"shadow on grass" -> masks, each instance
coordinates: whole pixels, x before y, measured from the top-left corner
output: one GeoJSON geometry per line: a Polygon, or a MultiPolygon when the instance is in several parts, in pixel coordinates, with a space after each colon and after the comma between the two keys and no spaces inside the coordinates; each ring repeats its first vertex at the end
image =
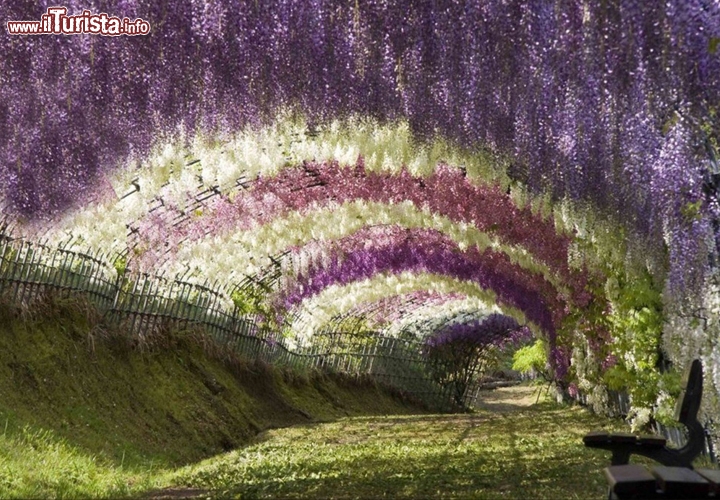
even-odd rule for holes
{"type": "Polygon", "coordinates": [[[606,494],[605,483],[596,465],[583,465],[583,457],[550,458],[541,462],[523,457],[521,451],[516,448],[504,457],[470,455],[462,460],[444,453],[433,454],[423,459],[407,459],[404,467],[398,467],[398,459],[371,459],[343,463],[343,468],[311,473],[302,476],[269,478],[244,484],[216,492],[217,498],[383,498],[426,498],[433,497],[478,498],[601,498],[606,494]]]}
{"type": "Polygon", "coordinates": [[[606,492],[601,470],[607,463],[607,457],[582,446],[581,436],[590,429],[616,424],[579,409],[545,403],[509,415],[484,412],[459,415],[436,415],[409,417],[357,418],[311,427],[283,429],[268,435],[264,443],[212,460],[186,471],[178,476],[178,484],[212,489],[218,497],[267,498],[416,498],[439,497],[464,498],[603,498],[606,492]]]}

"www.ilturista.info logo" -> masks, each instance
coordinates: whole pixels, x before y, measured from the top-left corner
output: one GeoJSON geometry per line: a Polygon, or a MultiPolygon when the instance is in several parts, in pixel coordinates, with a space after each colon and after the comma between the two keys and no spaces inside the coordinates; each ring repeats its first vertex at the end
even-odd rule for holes
{"type": "Polygon", "coordinates": [[[41,17],[41,21],[7,21],[7,30],[10,35],[77,34],[91,34],[107,36],[134,35],[147,35],[150,31],[150,23],[140,18],[133,20],[110,16],[106,13],[94,14],[87,10],[78,15],[68,16],[66,7],[50,7],[41,17]]]}

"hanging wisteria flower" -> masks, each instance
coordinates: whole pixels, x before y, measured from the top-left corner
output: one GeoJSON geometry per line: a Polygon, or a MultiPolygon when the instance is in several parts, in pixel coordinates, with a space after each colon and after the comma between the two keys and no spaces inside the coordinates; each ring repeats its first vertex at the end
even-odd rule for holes
{"type": "MultiPolygon", "coordinates": [[[[107,5],[113,16],[148,19],[153,28],[147,36],[110,38],[86,36],[8,36],[0,66],[0,204],[4,226],[11,223],[20,235],[49,238],[51,242],[121,254],[131,270],[184,275],[195,282],[218,280],[229,284],[265,271],[275,257],[296,247],[348,238],[362,227],[393,224],[443,232],[455,243],[435,251],[419,243],[397,246],[398,258],[374,249],[298,255],[302,289],[286,289],[287,304],[296,307],[315,292],[381,272],[438,271],[491,288],[504,307],[522,309],[530,320],[557,337],[549,358],[560,378],[593,376],[595,400],[605,402],[603,372],[623,370],[640,378],[645,358],[662,348],[677,367],[700,353],[713,375],[715,399],[720,400],[717,348],[717,271],[720,264],[720,169],[718,165],[720,81],[720,2],[671,0],[661,3],[550,1],[492,0],[485,2],[357,2],[346,5],[328,0],[241,2],[231,7],[218,0],[196,3],[184,9],[168,9],[166,4],[130,0],[107,5]],[[575,353],[584,362],[581,370],[569,364],[575,353]]],[[[48,4],[7,2],[0,5],[0,19],[37,19],[48,4]]],[[[87,6],[72,0],[65,5],[73,12],[87,6]]]]}

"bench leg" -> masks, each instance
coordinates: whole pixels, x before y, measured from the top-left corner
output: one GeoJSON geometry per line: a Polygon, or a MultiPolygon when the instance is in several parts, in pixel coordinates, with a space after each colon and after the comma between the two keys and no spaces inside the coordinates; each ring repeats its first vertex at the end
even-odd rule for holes
{"type": "Polygon", "coordinates": [[[630,451],[626,449],[622,448],[617,448],[612,451],[611,465],[626,465],[629,463],[630,451]]]}

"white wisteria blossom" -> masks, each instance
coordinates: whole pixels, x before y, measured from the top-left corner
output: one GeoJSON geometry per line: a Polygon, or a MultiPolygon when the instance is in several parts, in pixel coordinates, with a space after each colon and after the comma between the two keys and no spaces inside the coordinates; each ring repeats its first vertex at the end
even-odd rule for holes
{"type": "MultiPolygon", "coordinates": [[[[256,273],[269,263],[269,257],[280,253],[293,246],[303,246],[313,241],[334,241],[351,235],[368,226],[392,224],[408,228],[433,229],[443,233],[457,243],[461,250],[476,246],[481,252],[489,248],[507,254],[511,261],[526,270],[540,275],[568,297],[570,292],[561,279],[543,263],[538,261],[522,246],[504,244],[496,238],[465,223],[455,223],[448,218],[431,212],[426,208],[419,208],[409,201],[392,204],[356,200],[339,205],[335,204],[303,213],[293,212],[251,229],[210,236],[200,240],[188,242],[182,245],[172,259],[157,270],[171,275],[184,273],[187,268],[199,270],[191,275],[204,279],[222,279],[256,273]]],[[[308,258],[298,261],[297,272],[304,272],[313,259],[308,258]]]]}
{"type": "Polygon", "coordinates": [[[431,273],[415,273],[405,272],[398,274],[379,274],[371,278],[354,282],[346,285],[331,285],[318,294],[302,302],[294,313],[298,321],[290,326],[296,337],[296,341],[302,344],[311,342],[313,334],[334,317],[345,313],[361,303],[375,302],[388,297],[420,291],[431,291],[444,294],[461,294],[464,298],[453,300],[441,305],[421,308],[415,313],[402,318],[382,331],[389,335],[397,335],[408,322],[419,321],[423,316],[429,317],[450,310],[458,311],[475,310],[491,312],[501,312],[516,319],[521,324],[526,324],[537,334],[542,330],[528,321],[519,309],[509,306],[498,306],[496,294],[490,290],[484,289],[476,283],[431,273]]]}

